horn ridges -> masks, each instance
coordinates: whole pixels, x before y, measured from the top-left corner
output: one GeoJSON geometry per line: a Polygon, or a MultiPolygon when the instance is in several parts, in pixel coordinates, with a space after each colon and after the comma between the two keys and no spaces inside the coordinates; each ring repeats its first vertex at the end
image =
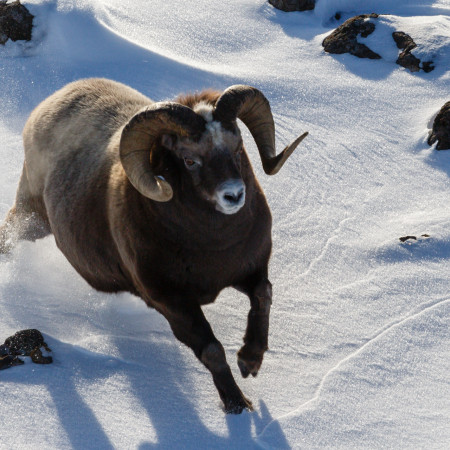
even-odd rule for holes
{"type": "Polygon", "coordinates": [[[245,124],[251,133],[256,143],[262,163],[265,172],[270,175],[276,174],[301,141],[307,136],[307,132],[301,135],[289,145],[278,155],[276,155],[275,140],[275,128],[272,114],[269,102],[262,92],[253,87],[244,85],[234,85],[225,90],[217,102],[214,114],[214,119],[219,121],[226,127],[231,124],[238,118],[245,124]]]}

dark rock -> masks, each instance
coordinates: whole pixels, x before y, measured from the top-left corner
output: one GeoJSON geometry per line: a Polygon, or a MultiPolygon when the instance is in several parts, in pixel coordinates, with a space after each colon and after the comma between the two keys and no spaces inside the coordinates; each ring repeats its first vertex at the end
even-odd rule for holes
{"type": "Polygon", "coordinates": [[[396,62],[398,64],[406,68],[412,72],[417,72],[421,70],[421,69],[428,73],[434,69],[434,66],[432,61],[423,62],[418,58],[411,53],[412,50],[418,46],[411,37],[405,33],[396,31],[392,33],[393,38],[396,43],[398,48],[402,50],[396,62]]]}
{"type": "Polygon", "coordinates": [[[409,235],[407,236],[401,237],[398,239],[402,242],[406,242],[408,240],[417,240],[417,237],[415,236],[409,235]]]}
{"type": "Polygon", "coordinates": [[[410,51],[417,46],[416,44],[410,36],[403,32],[393,32],[392,34],[393,38],[396,43],[398,48],[403,50],[410,51]]]}
{"type": "Polygon", "coordinates": [[[415,235],[410,235],[402,237],[399,238],[400,241],[409,245],[417,243],[419,243],[430,238],[431,236],[428,234],[422,234],[418,237],[414,236],[415,235]]]}
{"type": "Polygon", "coordinates": [[[288,12],[297,11],[314,10],[316,0],[269,0],[269,3],[276,8],[288,12]]]}
{"type": "Polygon", "coordinates": [[[30,14],[27,8],[21,4],[19,0],[15,1],[11,3],[7,3],[6,0],[0,0],[0,44],[5,44],[9,38],[13,41],[22,40],[30,41],[32,34],[33,19],[34,15],[30,14]]]}
{"type": "Polygon", "coordinates": [[[432,72],[430,71],[434,70],[434,62],[432,61],[425,61],[427,62],[422,62],[422,70],[427,73],[432,72]]]}
{"type": "Polygon", "coordinates": [[[401,52],[397,60],[396,59],[396,63],[409,70],[412,72],[416,72],[420,71],[420,60],[409,52],[404,51],[402,52],[401,52]]]}
{"type": "Polygon", "coordinates": [[[28,329],[17,332],[12,336],[6,339],[4,345],[8,348],[10,353],[16,355],[29,355],[30,352],[37,347],[38,348],[46,345],[43,338],[42,334],[38,330],[34,329],[28,329]]]}
{"type": "Polygon", "coordinates": [[[337,54],[348,53],[361,58],[379,59],[382,57],[374,52],[365,45],[357,41],[358,34],[364,37],[369,36],[375,29],[375,24],[367,19],[378,18],[378,14],[371,13],[373,14],[360,15],[349,19],[340,26],[324,39],[322,45],[325,51],[330,53],[337,54]]]}
{"type": "Polygon", "coordinates": [[[24,364],[24,363],[21,359],[16,356],[10,354],[9,348],[5,345],[0,345],[0,370],[2,370],[18,365],[24,364]]]}
{"type": "Polygon", "coordinates": [[[434,121],[432,130],[428,139],[428,144],[433,145],[437,141],[436,150],[450,150],[450,101],[445,103],[437,115],[434,121]]]}
{"type": "Polygon", "coordinates": [[[0,356],[0,370],[2,370],[15,366],[19,365],[23,365],[24,363],[21,359],[16,356],[8,355],[3,355],[5,356],[0,356]]]}
{"type": "Polygon", "coordinates": [[[42,347],[47,351],[51,351],[51,350],[44,341],[42,334],[36,329],[21,330],[5,340],[5,342],[1,347],[1,352],[4,356],[6,363],[12,362],[7,366],[18,365],[12,363],[16,361],[16,359],[8,361],[5,357],[9,356],[30,356],[33,362],[39,364],[47,364],[52,363],[52,357],[46,357],[42,355],[41,348],[42,347]]]}
{"type": "Polygon", "coordinates": [[[2,357],[8,355],[9,355],[9,348],[5,345],[0,345],[0,357],[2,357]]]}

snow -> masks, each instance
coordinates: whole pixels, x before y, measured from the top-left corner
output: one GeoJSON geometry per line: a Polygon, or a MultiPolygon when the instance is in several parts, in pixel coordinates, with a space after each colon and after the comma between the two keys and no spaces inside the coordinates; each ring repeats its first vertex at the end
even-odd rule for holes
{"type": "Polygon", "coordinates": [[[156,100],[172,99],[178,93],[245,82],[260,88],[270,100],[275,119],[279,150],[307,129],[310,134],[276,177],[264,176],[251,135],[243,128],[246,146],[273,213],[274,247],[270,269],[274,292],[268,353],[257,379],[241,379],[235,357],[245,329],[249,301],[234,290],[225,290],[214,304],[203,309],[223,346],[236,380],[256,409],[237,416],[224,415],[210,375],[192,353],[174,338],[164,318],[131,294],[106,295],[93,290],[82,280],[58,250],[52,237],[19,244],[11,254],[0,256],[0,342],[20,329],[39,328],[53,351],[54,363],[47,366],[30,363],[0,372],[0,417],[3,428],[0,449],[134,448],[447,448],[450,442],[450,303],[448,265],[450,254],[450,153],[437,151],[425,144],[433,117],[449,97],[450,0],[355,1],[319,0],[314,11],[290,14],[276,10],[263,0],[231,0],[227,2],[142,0],[30,0],[24,3],[37,18],[33,43],[8,42],[1,50],[0,145],[0,217],[4,217],[13,202],[22,162],[21,129],[34,106],[65,83],[84,77],[101,76],[124,82],[156,100]],[[324,53],[320,42],[345,18],[368,12],[386,13],[377,32],[366,38],[384,58],[377,61],[324,53]],[[435,71],[413,74],[395,64],[395,45],[389,33],[398,24],[418,42],[424,55],[436,55],[435,71]],[[420,238],[400,243],[399,237],[408,235],[420,238]],[[338,10],[343,14],[340,22],[333,18],[338,10]]]}

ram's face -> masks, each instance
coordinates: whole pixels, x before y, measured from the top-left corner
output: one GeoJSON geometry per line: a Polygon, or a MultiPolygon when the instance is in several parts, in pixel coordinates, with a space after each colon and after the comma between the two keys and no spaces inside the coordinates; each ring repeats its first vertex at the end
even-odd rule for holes
{"type": "Polygon", "coordinates": [[[206,122],[206,127],[200,139],[196,142],[188,138],[184,138],[174,135],[162,135],[161,144],[170,151],[176,158],[176,164],[183,178],[187,178],[195,193],[213,206],[218,212],[229,215],[237,213],[245,204],[246,188],[241,175],[241,156],[243,151],[243,143],[238,127],[231,130],[224,129],[219,122],[210,120],[206,122]]]}
{"type": "Polygon", "coordinates": [[[242,140],[235,121],[239,119],[246,125],[253,137],[257,146],[265,173],[272,175],[277,173],[298,145],[308,133],[304,133],[287,146],[277,155],[275,147],[275,129],[269,102],[259,90],[250,86],[234,85],[225,90],[222,94],[211,92],[198,96],[187,96],[182,103],[174,102],[165,102],[153,103],[135,114],[123,128],[119,144],[120,160],[125,173],[132,186],[142,195],[154,201],[163,202],[171,201],[174,194],[172,186],[174,180],[167,180],[164,174],[169,173],[169,168],[157,163],[162,160],[157,154],[163,154],[165,147],[176,159],[176,165],[181,166],[187,174],[178,180],[190,180],[195,192],[205,200],[213,204],[218,211],[224,214],[236,214],[245,203],[245,185],[240,174],[241,164],[242,140]]]}

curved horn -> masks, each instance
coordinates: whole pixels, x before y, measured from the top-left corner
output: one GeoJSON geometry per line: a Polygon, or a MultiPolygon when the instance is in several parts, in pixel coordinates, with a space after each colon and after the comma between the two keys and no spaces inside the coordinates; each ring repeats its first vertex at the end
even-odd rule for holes
{"type": "Polygon", "coordinates": [[[162,202],[169,201],[173,195],[172,186],[161,176],[155,176],[150,163],[152,149],[157,138],[164,133],[173,134],[195,138],[200,135],[205,125],[204,119],[189,108],[180,104],[171,102],[159,102],[147,107],[135,114],[123,129],[120,141],[120,157],[122,165],[130,182],[142,195],[156,201],[162,202]]]}
{"type": "Polygon", "coordinates": [[[301,141],[307,136],[308,132],[301,135],[289,145],[285,147],[281,153],[276,156],[275,141],[275,127],[269,103],[265,96],[257,89],[250,86],[240,85],[234,85],[225,90],[217,102],[214,114],[214,118],[224,124],[228,124],[234,122],[238,117],[245,124],[251,133],[255,141],[259,151],[264,171],[270,175],[276,174],[301,141]]]}

